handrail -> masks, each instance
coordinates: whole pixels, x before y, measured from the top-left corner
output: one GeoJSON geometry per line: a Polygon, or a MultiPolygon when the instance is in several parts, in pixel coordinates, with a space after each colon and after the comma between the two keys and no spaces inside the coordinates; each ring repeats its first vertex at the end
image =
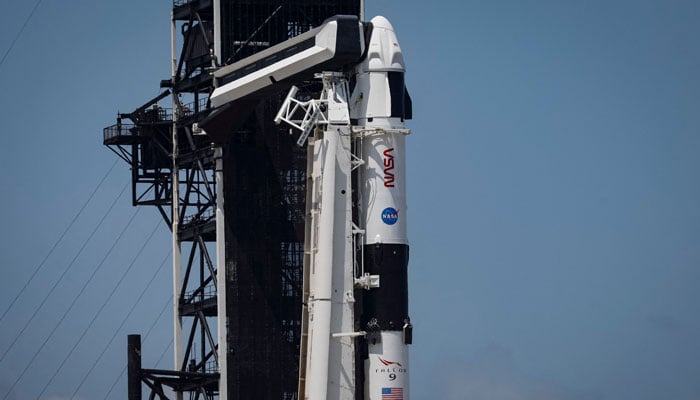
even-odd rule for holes
{"type": "Polygon", "coordinates": [[[138,135],[138,129],[135,124],[129,124],[119,123],[114,125],[107,127],[103,129],[103,137],[104,141],[117,137],[129,137],[138,135]]]}

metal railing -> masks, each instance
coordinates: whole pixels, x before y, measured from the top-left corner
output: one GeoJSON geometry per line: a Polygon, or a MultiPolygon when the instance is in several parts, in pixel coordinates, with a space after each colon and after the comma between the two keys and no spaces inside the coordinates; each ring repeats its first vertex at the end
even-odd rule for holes
{"type": "Polygon", "coordinates": [[[184,104],[181,109],[182,114],[181,115],[182,118],[187,118],[193,116],[195,113],[195,109],[199,114],[207,109],[208,98],[204,97],[199,99],[196,103],[197,103],[195,108],[195,102],[192,102],[184,104]]]}
{"type": "Polygon", "coordinates": [[[207,222],[215,218],[215,212],[213,209],[209,209],[200,214],[188,215],[184,217],[182,223],[183,227],[190,224],[194,224],[200,222],[207,222]]]}
{"type": "Polygon", "coordinates": [[[159,107],[155,108],[149,108],[139,115],[139,122],[150,123],[165,121],[166,122],[171,122],[173,117],[172,110],[171,108],[166,108],[159,107]]]}
{"type": "Polygon", "coordinates": [[[111,139],[118,137],[129,137],[138,135],[138,130],[134,124],[128,124],[120,123],[107,127],[103,129],[103,138],[105,142],[111,139]]]}
{"type": "Polygon", "coordinates": [[[215,298],[217,294],[216,291],[216,287],[211,285],[203,288],[199,288],[194,290],[188,291],[185,293],[184,297],[186,300],[193,301],[207,300],[208,299],[215,298]]]}
{"type": "Polygon", "coordinates": [[[220,372],[219,370],[218,363],[214,360],[210,361],[208,361],[205,366],[205,373],[211,373],[211,374],[220,372]]]}

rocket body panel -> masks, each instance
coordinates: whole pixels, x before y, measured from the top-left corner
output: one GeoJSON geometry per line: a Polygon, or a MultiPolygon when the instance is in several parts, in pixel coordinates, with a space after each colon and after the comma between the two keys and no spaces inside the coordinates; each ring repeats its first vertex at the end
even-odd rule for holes
{"type": "Polygon", "coordinates": [[[408,244],[406,231],[405,142],[405,135],[397,130],[404,130],[404,107],[403,102],[405,90],[403,75],[405,70],[402,53],[391,24],[383,17],[376,17],[371,20],[373,27],[366,58],[357,68],[356,83],[350,101],[350,117],[366,131],[359,138],[361,145],[361,156],[365,162],[362,170],[359,189],[362,197],[361,212],[366,231],[366,244],[385,243],[408,244]]]}
{"type": "Polygon", "coordinates": [[[379,275],[381,283],[379,287],[370,290],[364,293],[362,326],[366,331],[402,330],[408,319],[408,297],[407,268],[409,257],[409,246],[402,244],[375,244],[363,246],[365,271],[373,275],[379,275]]]}
{"type": "Polygon", "coordinates": [[[407,217],[405,174],[405,136],[400,133],[370,134],[362,139],[362,153],[365,163],[360,172],[362,177],[361,182],[362,209],[361,213],[366,229],[366,244],[408,244],[407,233],[407,217]]]}
{"type": "Polygon", "coordinates": [[[311,400],[354,400],[354,355],[352,337],[332,337],[332,333],[353,331],[353,297],[346,294],[352,292],[352,263],[350,178],[345,171],[350,171],[349,142],[349,127],[330,127],[323,136],[314,142],[314,159],[312,207],[312,236],[309,305],[309,338],[305,398],[311,400]]]}
{"type": "Polygon", "coordinates": [[[353,260],[352,228],[351,135],[346,101],[343,108],[335,100],[347,98],[346,85],[330,85],[329,118],[341,122],[345,120],[345,125],[329,125],[314,141],[312,178],[311,233],[308,310],[308,341],[304,400],[355,400],[355,366],[354,337],[336,335],[354,331],[353,260]]]}
{"type": "Polygon", "coordinates": [[[309,320],[309,333],[306,393],[307,399],[326,399],[328,387],[328,373],[330,346],[332,303],[331,304],[333,264],[334,240],[336,170],[337,136],[330,136],[314,143],[314,160],[312,196],[312,245],[309,282],[308,312],[309,320]],[[330,188],[326,192],[321,188],[330,188]]]}
{"type": "Polygon", "coordinates": [[[367,52],[366,58],[359,66],[359,72],[386,71],[396,71],[405,72],[405,67],[402,52],[399,43],[392,25],[385,17],[379,16],[375,16],[371,21],[373,28],[367,52]]]}
{"type": "Polygon", "coordinates": [[[368,339],[369,343],[369,356],[365,363],[365,373],[368,383],[365,387],[365,400],[381,400],[393,395],[398,399],[410,399],[409,364],[408,346],[403,343],[403,334],[399,331],[389,331],[376,334],[368,339]]]}
{"type": "MultiPolygon", "coordinates": [[[[335,129],[338,136],[338,162],[336,176],[335,224],[336,228],[335,237],[331,301],[333,312],[331,316],[331,334],[354,332],[353,267],[352,222],[352,206],[350,166],[351,162],[350,151],[350,126],[335,126],[329,125],[326,134],[331,130],[335,129]]],[[[355,400],[355,363],[354,338],[349,336],[331,337],[329,350],[331,359],[336,361],[329,365],[328,376],[329,375],[327,400],[355,400]]]]}
{"type": "Polygon", "coordinates": [[[365,230],[363,248],[363,264],[365,273],[379,276],[380,285],[363,293],[361,328],[367,332],[368,357],[365,361],[365,400],[399,399],[409,400],[408,345],[411,341],[411,326],[408,311],[408,295],[407,272],[409,254],[407,230],[405,137],[407,131],[404,124],[406,113],[403,54],[391,24],[384,17],[375,17],[366,57],[356,70],[355,85],[350,101],[350,118],[357,123],[356,148],[360,149],[359,156],[364,162],[359,171],[358,190],[360,222],[365,230]]]}

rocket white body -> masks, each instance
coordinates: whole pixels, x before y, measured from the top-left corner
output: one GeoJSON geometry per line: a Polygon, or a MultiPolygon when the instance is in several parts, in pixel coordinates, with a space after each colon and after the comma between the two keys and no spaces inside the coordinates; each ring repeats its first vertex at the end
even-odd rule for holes
{"type": "Polygon", "coordinates": [[[312,141],[313,157],[311,176],[311,195],[310,214],[307,218],[307,223],[311,224],[309,235],[308,295],[305,300],[308,312],[304,322],[308,329],[304,391],[304,399],[343,400],[354,400],[355,384],[354,338],[346,333],[353,333],[353,278],[351,181],[350,128],[347,104],[334,102],[335,98],[347,98],[347,86],[344,82],[337,86],[331,85],[327,106],[328,120],[335,123],[328,124],[323,134],[312,141]]]}
{"type": "Polygon", "coordinates": [[[392,95],[400,89],[402,97],[404,89],[402,80],[399,88],[392,88],[389,81],[389,73],[404,75],[405,70],[401,50],[392,27],[384,17],[376,17],[372,20],[373,28],[366,58],[357,68],[356,85],[350,100],[350,116],[363,130],[358,140],[362,145],[360,157],[365,161],[361,174],[359,190],[362,198],[360,205],[366,232],[366,244],[384,243],[407,244],[405,169],[405,127],[403,116],[392,116],[392,95]]]}
{"type": "MultiPolygon", "coordinates": [[[[320,101],[326,110],[316,123],[324,129],[309,142],[313,149],[310,214],[307,220],[309,231],[309,294],[306,300],[308,315],[304,319],[308,331],[307,342],[302,344],[303,374],[300,381],[300,394],[307,400],[355,400],[357,392],[363,393],[365,400],[410,400],[408,345],[411,341],[411,325],[408,317],[407,274],[408,251],[405,162],[405,137],[408,132],[403,123],[406,116],[403,56],[392,27],[384,17],[375,17],[373,21],[366,56],[354,71],[354,86],[349,98],[343,74],[323,73],[324,93],[320,101]],[[379,277],[372,284],[360,278],[379,277]],[[352,212],[351,192],[355,200],[356,213],[352,212]],[[353,161],[358,169],[353,177],[353,161]],[[362,296],[362,302],[356,303],[356,296],[362,296]]],[[[294,108],[288,104],[279,111],[277,119],[289,122],[294,108]]]]}
{"type": "Polygon", "coordinates": [[[365,162],[360,168],[358,183],[360,220],[364,225],[364,266],[373,274],[379,274],[380,288],[370,288],[364,302],[370,305],[363,310],[363,327],[367,332],[368,357],[365,361],[365,400],[410,399],[408,346],[411,328],[407,313],[407,289],[406,272],[408,254],[405,155],[405,136],[408,132],[404,126],[405,108],[404,102],[405,90],[403,75],[405,71],[402,52],[392,26],[384,17],[375,17],[371,22],[373,26],[366,57],[357,67],[356,84],[349,102],[351,119],[357,123],[356,147],[360,149],[359,157],[365,162]]]}

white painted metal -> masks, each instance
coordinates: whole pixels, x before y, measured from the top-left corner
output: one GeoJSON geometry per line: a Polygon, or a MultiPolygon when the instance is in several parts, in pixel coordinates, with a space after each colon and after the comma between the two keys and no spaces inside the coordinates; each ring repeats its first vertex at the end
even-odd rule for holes
{"type": "MultiPolygon", "coordinates": [[[[178,138],[177,131],[178,113],[173,111],[172,140],[173,145],[172,152],[172,158],[173,162],[172,171],[172,238],[173,254],[172,258],[173,288],[173,354],[174,370],[178,370],[182,367],[183,363],[182,345],[183,341],[182,330],[182,318],[180,314],[179,303],[179,297],[182,286],[182,270],[181,247],[178,235],[180,221],[179,220],[179,172],[176,161],[178,154],[178,138]]],[[[173,13],[171,11],[171,78],[174,85],[177,72],[177,41],[176,43],[177,32],[176,21],[173,13]]],[[[173,93],[173,110],[177,107],[178,101],[176,93],[173,93]]],[[[176,400],[182,400],[182,392],[176,392],[176,400]]]]}
{"type": "Polygon", "coordinates": [[[218,64],[222,64],[224,60],[222,60],[221,55],[221,49],[222,43],[221,36],[221,0],[213,0],[213,16],[214,36],[214,40],[213,44],[214,48],[214,55],[218,64]]]}
{"type": "MultiPolygon", "coordinates": [[[[365,164],[360,170],[362,178],[360,180],[363,184],[361,196],[362,200],[361,220],[365,222],[365,244],[385,243],[389,244],[408,244],[406,220],[405,153],[405,135],[400,130],[372,130],[363,132],[362,148],[364,156],[365,164]]],[[[369,125],[384,122],[387,120],[375,118],[369,125]]]]}
{"type": "MultiPolygon", "coordinates": [[[[359,210],[365,233],[365,244],[408,244],[406,220],[407,220],[405,155],[405,135],[409,133],[405,126],[401,116],[392,116],[392,91],[390,86],[389,73],[405,73],[402,53],[392,26],[384,17],[376,17],[372,19],[373,28],[366,59],[356,67],[356,85],[350,100],[350,115],[359,122],[355,130],[356,143],[360,149],[360,158],[365,162],[360,169],[359,210]]],[[[408,350],[402,331],[382,331],[367,334],[369,357],[365,362],[365,400],[381,400],[387,396],[409,400],[408,350]]],[[[394,93],[403,96],[403,86],[394,89],[394,93]]]]}
{"type": "Polygon", "coordinates": [[[306,67],[306,62],[313,59],[312,63],[317,64],[331,58],[333,54],[330,50],[315,46],[295,55],[286,60],[288,65],[283,72],[279,72],[277,64],[271,65],[244,77],[224,85],[215,89],[210,98],[212,107],[218,107],[225,104],[247,95],[263,89],[272,84],[270,77],[274,77],[275,80],[281,80],[289,76],[303,71],[306,67]]]}
{"type": "Polygon", "coordinates": [[[308,311],[308,342],[306,365],[304,398],[311,400],[354,400],[354,334],[345,334],[353,331],[353,284],[352,267],[353,257],[352,234],[351,171],[351,132],[347,107],[347,85],[345,80],[330,74],[324,77],[327,105],[326,119],[335,123],[326,125],[323,135],[314,141],[312,180],[311,236],[308,311]]]}
{"type": "MultiPolygon", "coordinates": [[[[225,227],[224,200],[223,151],[221,146],[217,146],[214,150],[215,164],[216,198],[216,247],[217,269],[217,341],[219,379],[219,400],[228,400],[227,359],[228,349],[227,345],[228,317],[226,311],[226,288],[227,276],[225,254],[225,227]]],[[[213,6],[214,46],[214,55],[216,63],[222,63],[221,50],[222,45],[221,24],[221,0],[214,0],[213,6]]]]}
{"type": "Polygon", "coordinates": [[[338,135],[330,134],[315,142],[314,154],[313,189],[314,215],[312,219],[313,229],[318,233],[314,235],[315,242],[311,257],[310,286],[308,305],[309,305],[309,346],[307,352],[308,361],[307,366],[306,399],[325,399],[327,394],[328,369],[329,359],[330,325],[333,255],[333,232],[335,189],[324,196],[320,187],[335,188],[335,156],[337,152],[338,135]],[[324,168],[327,163],[330,167],[324,168]]]}
{"type": "Polygon", "coordinates": [[[361,172],[363,186],[359,188],[361,195],[361,213],[365,231],[365,244],[385,243],[400,244],[408,244],[406,227],[405,146],[405,134],[409,133],[400,117],[392,117],[392,104],[388,73],[392,72],[405,73],[402,53],[392,26],[384,17],[379,16],[372,19],[373,29],[369,42],[367,56],[357,68],[356,85],[350,100],[350,116],[358,121],[358,126],[355,130],[361,146],[361,157],[364,162],[361,172]]]}
{"type": "Polygon", "coordinates": [[[328,123],[321,111],[321,107],[327,102],[323,99],[315,100],[301,101],[295,98],[298,88],[293,85],[273,121],[277,124],[283,121],[302,132],[297,141],[297,145],[302,147],[313,129],[320,123],[328,123]]]}
{"type": "Polygon", "coordinates": [[[311,138],[308,143],[307,148],[307,163],[305,207],[305,225],[304,248],[302,294],[302,306],[301,335],[299,355],[300,362],[299,367],[298,399],[306,399],[306,375],[307,365],[308,343],[309,309],[308,305],[310,282],[311,256],[314,248],[311,243],[315,243],[315,231],[312,227],[312,223],[313,217],[318,211],[312,200],[313,196],[314,146],[315,139],[311,138]]]}
{"type": "Polygon", "coordinates": [[[363,337],[367,335],[367,332],[363,331],[359,331],[355,332],[349,332],[333,333],[332,336],[333,338],[346,337],[363,337]]]}
{"type": "Polygon", "coordinates": [[[400,390],[404,399],[410,399],[409,368],[408,346],[404,342],[402,331],[382,331],[375,339],[369,338],[369,357],[365,362],[365,376],[368,383],[365,387],[365,400],[383,400],[382,391],[387,389],[400,390]]]}
{"type": "MultiPolygon", "coordinates": [[[[289,91],[279,110],[274,119],[275,124],[279,124],[283,120],[288,123],[296,111],[303,103],[295,98],[298,91],[298,86],[292,86],[289,91]],[[299,104],[294,106],[291,106],[292,103],[299,104]]],[[[300,126],[296,128],[301,129],[300,126]]]]}
{"type": "Polygon", "coordinates": [[[227,356],[228,352],[227,343],[228,319],[226,311],[226,292],[227,273],[225,255],[225,235],[224,192],[223,153],[221,145],[214,148],[215,168],[216,196],[216,248],[217,270],[217,319],[218,367],[220,375],[219,380],[219,400],[228,400],[228,395],[227,390],[228,386],[227,377],[227,356]]]}
{"type": "MultiPolygon", "coordinates": [[[[216,88],[210,96],[212,107],[219,107],[276,84],[278,82],[320,64],[333,58],[336,50],[337,31],[338,25],[337,21],[329,21],[320,27],[258,53],[252,56],[223,68],[214,73],[215,78],[221,78],[263,59],[272,56],[306,40],[314,40],[314,46],[285,58],[228,83],[216,88]]],[[[358,39],[361,49],[364,50],[364,43],[359,36],[358,39]]]]}
{"type": "Polygon", "coordinates": [[[393,28],[386,18],[379,16],[372,19],[373,28],[366,59],[357,66],[356,85],[349,103],[352,118],[358,120],[358,135],[361,139],[362,159],[366,162],[361,170],[364,186],[360,188],[362,220],[365,224],[365,244],[385,243],[400,244],[408,244],[406,224],[405,151],[405,140],[404,135],[408,133],[401,118],[391,116],[391,95],[388,76],[389,72],[405,73],[402,53],[393,28]]]}
{"type": "MultiPolygon", "coordinates": [[[[328,88],[323,91],[320,98],[301,101],[295,98],[298,91],[297,86],[292,86],[273,121],[277,124],[283,121],[302,132],[297,142],[299,146],[303,146],[313,127],[331,124],[349,126],[349,112],[346,99],[348,91],[344,74],[327,72],[316,74],[316,77],[324,80],[328,88]],[[342,97],[342,101],[337,100],[342,97]]],[[[352,160],[351,165],[354,170],[360,160],[352,160]]]]}
{"type": "Polygon", "coordinates": [[[367,290],[380,287],[380,275],[372,275],[368,273],[363,273],[359,278],[355,278],[354,282],[356,286],[367,290]]]}
{"type": "MultiPolygon", "coordinates": [[[[346,79],[333,76],[324,78],[328,103],[328,119],[330,123],[327,127],[326,134],[334,129],[339,137],[335,165],[336,170],[335,202],[333,280],[331,327],[331,333],[345,333],[354,331],[353,260],[352,221],[351,132],[347,101],[349,95],[346,79]]],[[[330,350],[328,393],[327,400],[355,400],[355,338],[351,336],[341,336],[331,339],[330,350]]],[[[327,187],[324,193],[332,189],[327,187]]]]}

